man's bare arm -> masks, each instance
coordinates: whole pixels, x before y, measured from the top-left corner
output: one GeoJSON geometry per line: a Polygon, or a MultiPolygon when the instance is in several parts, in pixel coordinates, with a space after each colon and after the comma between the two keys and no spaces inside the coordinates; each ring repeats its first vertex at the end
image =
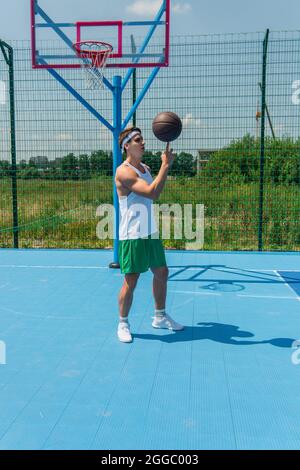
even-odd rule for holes
{"type": "Polygon", "coordinates": [[[164,187],[167,177],[169,170],[173,163],[174,159],[174,155],[170,149],[168,143],[166,150],[162,155],[162,163],[158,174],[154,180],[150,185],[131,171],[123,171],[118,173],[117,178],[121,184],[125,186],[130,191],[140,195],[154,200],[158,199],[164,187]]]}

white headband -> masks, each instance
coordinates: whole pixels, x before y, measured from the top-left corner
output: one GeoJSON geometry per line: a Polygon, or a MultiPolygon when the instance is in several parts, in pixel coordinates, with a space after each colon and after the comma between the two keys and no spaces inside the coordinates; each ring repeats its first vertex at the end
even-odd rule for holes
{"type": "Polygon", "coordinates": [[[125,144],[129,142],[135,135],[140,134],[141,134],[140,130],[136,129],[135,129],[129,133],[123,140],[121,144],[122,151],[124,152],[125,148],[125,144]]]}

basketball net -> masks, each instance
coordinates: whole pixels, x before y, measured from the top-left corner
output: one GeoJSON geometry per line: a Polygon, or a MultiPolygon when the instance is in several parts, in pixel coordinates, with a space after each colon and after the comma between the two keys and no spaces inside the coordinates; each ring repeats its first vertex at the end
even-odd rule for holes
{"type": "Polygon", "coordinates": [[[73,47],[76,53],[77,57],[81,59],[81,67],[84,72],[85,76],[86,87],[89,89],[95,89],[104,88],[103,80],[104,76],[104,72],[108,58],[113,49],[113,48],[110,44],[98,41],[82,41],[74,44],[73,47]]]}

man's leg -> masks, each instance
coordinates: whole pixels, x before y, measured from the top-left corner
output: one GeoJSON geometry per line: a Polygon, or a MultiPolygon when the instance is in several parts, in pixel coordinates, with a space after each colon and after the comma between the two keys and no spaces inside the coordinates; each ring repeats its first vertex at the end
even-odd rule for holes
{"type": "Polygon", "coordinates": [[[132,341],[132,337],[130,331],[130,327],[128,321],[128,316],[132,303],[133,297],[133,293],[137,283],[139,276],[138,272],[133,274],[125,274],[125,276],[123,284],[119,294],[119,314],[120,316],[118,328],[118,336],[120,341],[123,342],[128,343],[132,341]]]}
{"type": "Polygon", "coordinates": [[[168,276],[169,272],[167,266],[163,266],[158,268],[151,268],[152,273],[154,274],[153,281],[153,293],[155,304],[155,310],[163,310],[165,309],[167,290],[167,284],[168,276]]]}
{"type": "Polygon", "coordinates": [[[172,319],[169,315],[167,315],[165,310],[166,304],[167,286],[168,274],[169,272],[167,266],[163,266],[158,268],[150,268],[154,275],[153,280],[153,293],[155,304],[155,316],[152,325],[154,328],[158,328],[169,329],[175,331],[179,331],[185,328],[184,326],[179,324],[172,319]]]}
{"type": "Polygon", "coordinates": [[[138,273],[134,273],[130,274],[125,274],[125,276],[123,284],[119,294],[119,310],[120,318],[127,318],[129,313],[133,298],[133,293],[137,283],[140,274],[138,273]]]}

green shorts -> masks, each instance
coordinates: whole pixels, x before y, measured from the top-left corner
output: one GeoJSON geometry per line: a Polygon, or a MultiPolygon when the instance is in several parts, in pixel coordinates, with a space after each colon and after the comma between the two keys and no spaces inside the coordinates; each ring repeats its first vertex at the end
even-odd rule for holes
{"type": "Polygon", "coordinates": [[[154,268],[166,266],[166,262],[164,250],[162,243],[160,239],[152,239],[150,234],[147,238],[143,238],[131,240],[120,240],[119,245],[119,260],[121,272],[125,274],[134,273],[141,273],[145,272],[150,268],[154,268]]]}

